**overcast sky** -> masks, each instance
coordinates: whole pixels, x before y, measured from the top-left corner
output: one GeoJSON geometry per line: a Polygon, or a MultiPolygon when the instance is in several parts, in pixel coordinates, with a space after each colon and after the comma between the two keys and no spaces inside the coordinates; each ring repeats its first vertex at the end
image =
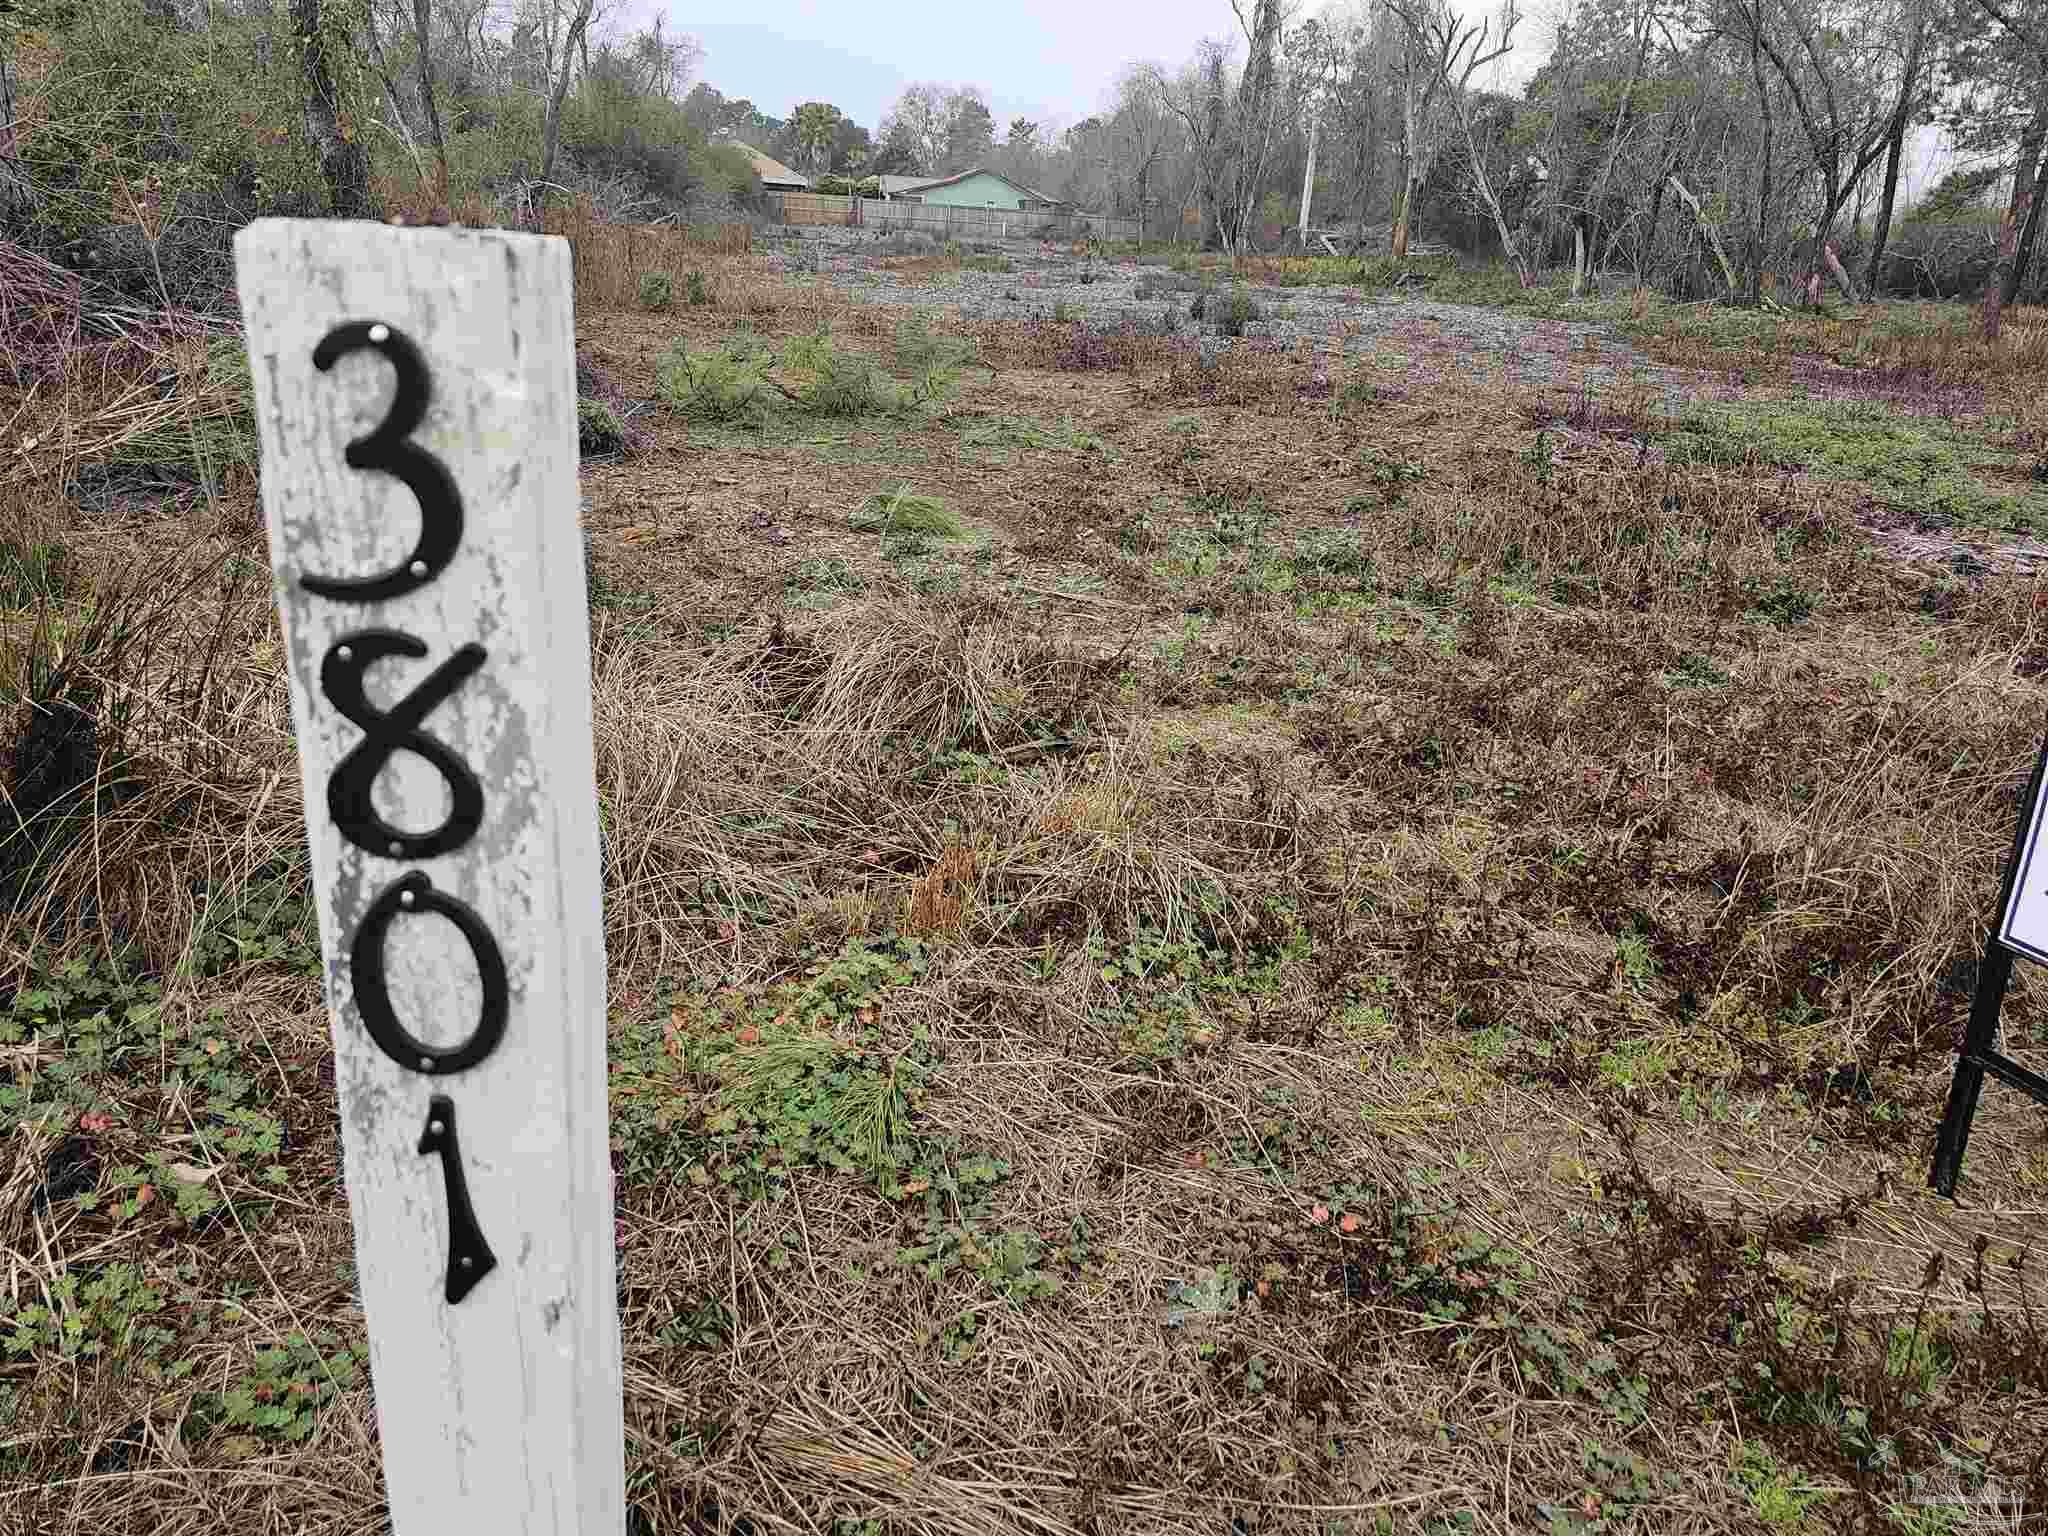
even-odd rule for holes
{"type": "MultiPolygon", "coordinates": [[[[628,31],[664,11],[669,32],[695,35],[706,47],[698,76],[728,96],[749,98],[768,115],[781,117],[802,100],[829,100],[871,131],[904,87],[913,82],[980,85],[987,93],[1000,138],[1012,116],[1025,116],[1055,130],[1101,108],[1121,68],[1146,59],[1177,67],[1205,35],[1233,38],[1242,59],[1243,34],[1228,0],[1030,0],[1000,4],[977,0],[689,0],[682,7],[663,0],[621,0],[613,24],[628,31]]],[[[1493,89],[1515,89],[1548,54],[1561,0],[1523,0],[1526,16],[1517,30],[1515,51],[1485,83],[1493,89]]],[[[1908,194],[1920,190],[1935,169],[1932,136],[1923,130],[1919,156],[1907,172],[1908,194]]],[[[1498,14],[1498,0],[1452,0],[1469,19],[1498,14]]],[[[1307,0],[1302,15],[1335,9],[1323,0],[1307,0]]]]}

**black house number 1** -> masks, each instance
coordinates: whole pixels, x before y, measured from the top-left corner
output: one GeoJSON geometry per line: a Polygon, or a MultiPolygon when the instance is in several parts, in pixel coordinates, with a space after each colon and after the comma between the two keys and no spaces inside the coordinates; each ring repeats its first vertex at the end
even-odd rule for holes
{"type": "MultiPolygon", "coordinates": [[[[430,648],[416,636],[391,629],[365,629],[342,635],[322,660],[319,687],[328,701],[364,735],[328,778],[329,815],[346,840],[376,857],[409,861],[449,854],[469,842],[482,822],[485,793],[475,774],[451,748],[422,729],[426,718],[484,665],[486,650],[474,642],[458,649],[388,711],[370,704],[363,680],[371,667],[388,658],[425,659],[430,648]],[[413,751],[443,777],[452,805],[440,827],[411,834],[388,824],[372,805],[372,786],[398,750],[413,751]]],[[[476,912],[414,869],[387,885],[361,920],[349,944],[350,976],[359,1012],[372,1041],[407,1071],[440,1078],[469,1070],[492,1056],[504,1037],[508,1006],[507,972],[497,942],[476,912]],[[391,1004],[385,968],[385,937],[400,916],[429,913],[449,919],[470,947],[482,980],[482,1012],[470,1034],[453,1048],[437,1049],[414,1038],[401,1024],[391,1004]]],[[[403,596],[430,584],[446,568],[459,546],[465,520],[460,494],[445,464],[409,439],[425,417],[431,394],[431,376],[416,345],[402,332],[384,323],[356,322],[335,327],[314,348],[313,365],[323,373],[354,351],[374,350],[393,366],[398,384],[393,402],[376,429],[348,444],[344,461],[352,468],[389,474],[404,483],[421,508],[421,534],[412,555],[388,571],[367,578],[301,577],[305,591],[342,603],[373,603],[403,596]]],[[[432,1095],[417,1154],[440,1157],[450,1222],[446,1301],[459,1304],[497,1264],[471,1205],[462,1169],[453,1099],[432,1095]]]]}

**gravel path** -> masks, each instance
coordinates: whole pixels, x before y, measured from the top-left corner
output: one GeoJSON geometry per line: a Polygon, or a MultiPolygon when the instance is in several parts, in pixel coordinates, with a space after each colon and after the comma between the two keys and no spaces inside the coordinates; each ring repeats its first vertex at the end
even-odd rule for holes
{"type": "MultiPolygon", "coordinates": [[[[1609,327],[1590,321],[1549,319],[1496,309],[1329,286],[1278,288],[1247,284],[1264,317],[1246,326],[1246,338],[1372,359],[1396,383],[1441,379],[1492,384],[1521,396],[1580,397],[1632,419],[1647,414],[1683,415],[1691,406],[1755,398],[1738,376],[1653,362],[1609,327]]],[[[927,273],[881,266],[882,241],[861,230],[813,228],[769,238],[758,247],[786,272],[815,274],[867,302],[956,312],[969,322],[1053,317],[1056,307],[1098,329],[1129,323],[1155,330],[1168,323],[1207,350],[1227,349],[1233,342],[1188,317],[1189,292],[1162,292],[1140,299],[1138,289],[1176,280],[1165,267],[1084,261],[1068,250],[1031,242],[969,247],[1008,257],[1012,271],[947,270],[927,273]]],[[[2024,573],[2048,569],[2048,541],[1948,533],[1877,514],[1870,523],[1876,540],[1906,562],[1939,565],[1974,586],[1989,569],[2024,573]]]]}
{"type": "MultiPolygon", "coordinates": [[[[1390,370],[1497,380],[1507,387],[1540,392],[1590,390],[1596,399],[1679,413],[1690,403],[1742,398],[1741,386],[1722,375],[1671,367],[1648,359],[1608,327],[1590,322],[1546,319],[1495,309],[1326,286],[1277,288],[1246,286],[1264,316],[1246,326],[1246,336],[1292,347],[1306,340],[1321,350],[1369,357],[1390,370]]],[[[1031,244],[1004,248],[1014,270],[1006,273],[969,270],[921,273],[880,268],[881,244],[858,230],[808,229],[766,247],[773,258],[789,272],[812,272],[868,302],[958,311],[969,322],[1051,316],[1057,305],[1096,328],[1132,323],[1154,330],[1169,322],[1208,349],[1226,349],[1232,342],[1188,318],[1189,292],[1137,297],[1140,287],[1173,279],[1163,267],[1095,262],[1092,281],[1082,281],[1087,268],[1072,253],[1031,244]]]]}

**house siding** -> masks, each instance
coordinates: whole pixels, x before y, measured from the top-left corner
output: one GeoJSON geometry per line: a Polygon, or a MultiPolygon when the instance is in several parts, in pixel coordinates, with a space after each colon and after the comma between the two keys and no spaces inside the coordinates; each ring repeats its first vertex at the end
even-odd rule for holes
{"type": "Polygon", "coordinates": [[[918,200],[929,206],[943,206],[1016,210],[1022,208],[1025,202],[1023,193],[997,176],[980,174],[946,186],[927,187],[917,194],[918,200]]]}

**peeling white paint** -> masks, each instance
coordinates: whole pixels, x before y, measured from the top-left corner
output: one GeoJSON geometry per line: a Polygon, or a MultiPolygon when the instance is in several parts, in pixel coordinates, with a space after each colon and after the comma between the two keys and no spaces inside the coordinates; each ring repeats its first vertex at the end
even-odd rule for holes
{"type": "MultiPolygon", "coordinates": [[[[582,1536],[624,1529],[620,1371],[605,1075],[605,996],[577,462],[570,265],[566,242],[527,235],[323,221],[262,220],[235,237],[237,270],[259,410],[263,496],[289,665],[334,1040],[345,1162],[394,1536],[582,1536]],[[422,862],[381,859],[346,842],[327,817],[327,779],[362,735],[319,691],[319,661],[344,632],[381,626],[418,636],[428,657],[379,662],[365,678],[369,699],[386,709],[467,642],[486,646],[486,664],[422,724],[477,772],[485,791],[483,823],[466,847],[422,862]],[[427,1078],[399,1067],[368,1038],[350,986],[348,950],[361,915],[391,882],[414,868],[477,911],[503,953],[510,996],[506,1035],[493,1055],[466,1073],[427,1078]],[[409,334],[431,369],[433,402],[413,440],[445,463],[465,502],[464,538],[448,568],[424,588],[385,603],[347,605],[304,592],[302,575],[363,576],[392,566],[413,547],[421,521],[410,492],[392,477],[347,466],[345,447],[381,422],[396,387],[389,364],[365,351],[318,372],[312,349],[338,323],[379,320],[409,334]],[[440,1160],[416,1153],[430,1093],[450,1095],[476,1218],[499,1264],[460,1305],[444,1300],[449,1223],[440,1160]]],[[[400,917],[387,947],[393,1009],[416,1037],[443,1048],[471,1033],[482,994],[466,940],[444,919],[400,917]]],[[[381,814],[408,830],[439,825],[449,792],[429,764],[401,755],[372,791],[381,814]]]]}

